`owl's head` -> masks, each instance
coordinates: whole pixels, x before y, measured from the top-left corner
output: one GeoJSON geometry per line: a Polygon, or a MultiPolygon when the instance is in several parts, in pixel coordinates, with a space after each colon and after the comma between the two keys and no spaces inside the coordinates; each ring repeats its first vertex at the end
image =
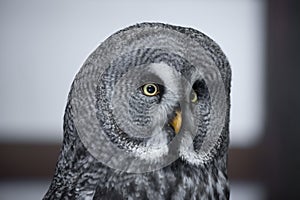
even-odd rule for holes
{"type": "Polygon", "coordinates": [[[130,27],[116,33],[103,42],[89,57],[75,79],[70,96],[74,119],[75,127],[82,142],[88,151],[101,162],[113,168],[129,172],[144,172],[160,169],[178,159],[193,165],[203,165],[218,157],[222,157],[226,153],[228,146],[229,99],[231,72],[227,59],[217,44],[203,34],[193,29],[184,28],[156,23],[145,23],[130,27]]]}

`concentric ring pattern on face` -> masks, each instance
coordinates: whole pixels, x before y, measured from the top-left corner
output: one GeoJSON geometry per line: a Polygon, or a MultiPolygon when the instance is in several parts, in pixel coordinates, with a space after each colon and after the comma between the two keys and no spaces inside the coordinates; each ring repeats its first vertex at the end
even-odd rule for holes
{"type": "Polygon", "coordinates": [[[75,89],[72,95],[72,103],[75,126],[82,142],[90,153],[102,163],[112,168],[128,172],[141,173],[155,170],[165,167],[179,158],[195,164],[204,164],[210,160],[220,145],[220,136],[223,129],[227,110],[226,95],[221,75],[215,62],[210,56],[210,52],[202,47],[200,42],[174,29],[158,26],[154,28],[149,26],[142,29],[137,27],[119,32],[110,37],[99,46],[86,61],[83,67],[76,77],[74,84],[75,89]],[[196,120],[193,116],[190,99],[193,83],[199,79],[204,80],[209,92],[210,97],[209,124],[198,151],[194,150],[193,141],[197,134],[196,120]],[[179,105],[182,113],[182,126],[180,132],[169,141],[162,133],[166,124],[168,124],[168,108],[164,106],[166,116],[154,118],[152,113],[163,111],[155,110],[154,106],[145,107],[144,121],[139,121],[130,116],[130,103],[135,102],[138,97],[144,105],[154,105],[155,102],[169,100],[170,109],[179,105]],[[156,95],[146,99],[137,92],[137,89],[150,81],[165,87],[165,99],[155,99],[156,95]]]}

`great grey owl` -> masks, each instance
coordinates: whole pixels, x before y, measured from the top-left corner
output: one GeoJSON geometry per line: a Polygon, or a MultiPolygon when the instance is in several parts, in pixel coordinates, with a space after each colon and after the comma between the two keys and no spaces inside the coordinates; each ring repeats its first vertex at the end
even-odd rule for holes
{"type": "Polygon", "coordinates": [[[211,39],[202,33],[194,29],[158,23],[141,23],[124,29],[114,34],[107,39],[89,56],[76,76],[70,90],[64,117],[64,138],[53,180],[44,199],[149,199],[153,200],[168,199],[229,199],[229,185],[227,175],[227,162],[229,138],[229,120],[231,69],[228,60],[218,45],[211,39]]]}

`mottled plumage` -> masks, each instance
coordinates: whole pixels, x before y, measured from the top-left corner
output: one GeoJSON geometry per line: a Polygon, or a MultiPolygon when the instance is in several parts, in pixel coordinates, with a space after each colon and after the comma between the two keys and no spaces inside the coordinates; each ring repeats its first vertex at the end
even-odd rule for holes
{"type": "Polygon", "coordinates": [[[229,138],[229,119],[231,71],[228,61],[218,45],[202,33],[193,29],[158,23],[142,23],[124,29],[114,34],[106,40],[90,55],[77,75],[72,85],[65,112],[64,121],[64,140],[52,183],[44,199],[210,199],[229,199],[229,187],[227,175],[227,157],[229,138]],[[181,131],[177,133],[174,123],[174,118],[181,131]],[[179,115],[183,117],[179,123],[179,115]],[[151,87],[144,87],[150,83],[151,87]],[[152,92],[157,88],[157,93],[152,92]]]}

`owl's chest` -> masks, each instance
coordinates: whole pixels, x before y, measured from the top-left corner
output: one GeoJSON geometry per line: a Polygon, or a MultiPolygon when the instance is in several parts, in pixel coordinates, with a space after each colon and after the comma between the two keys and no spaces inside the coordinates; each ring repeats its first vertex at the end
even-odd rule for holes
{"type": "Polygon", "coordinates": [[[216,174],[209,172],[211,171],[191,170],[189,169],[176,171],[171,168],[145,174],[126,174],[115,176],[109,180],[102,186],[98,186],[93,199],[150,199],[148,200],[172,199],[229,199],[229,191],[227,179],[223,176],[221,172],[216,171],[216,174]]]}

